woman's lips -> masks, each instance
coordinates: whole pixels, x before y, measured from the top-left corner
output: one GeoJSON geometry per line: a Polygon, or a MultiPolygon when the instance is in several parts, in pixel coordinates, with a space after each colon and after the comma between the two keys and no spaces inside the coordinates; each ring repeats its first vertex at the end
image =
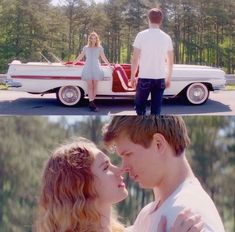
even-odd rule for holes
{"type": "Polygon", "coordinates": [[[121,188],[125,188],[126,186],[124,182],[122,182],[118,184],[118,187],[121,188]]]}

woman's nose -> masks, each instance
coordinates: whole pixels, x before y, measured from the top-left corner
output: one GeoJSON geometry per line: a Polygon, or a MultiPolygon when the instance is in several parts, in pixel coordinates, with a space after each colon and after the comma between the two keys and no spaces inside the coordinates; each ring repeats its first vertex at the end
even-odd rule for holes
{"type": "Polygon", "coordinates": [[[118,177],[122,176],[125,172],[122,167],[113,166],[113,173],[116,174],[114,175],[118,177]]]}
{"type": "Polygon", "coordinates": [[[123,174],[122,170],[123,169],[119,167],[115,167],[115,175],[117,176],[121,176],[123,174]]]}
{"type": "Polygon", "coordinates": [[[121,176],[130,171],[129,170],[129,169],[122,167],[116,167],[115,173],[117,176],[121,176]]]}

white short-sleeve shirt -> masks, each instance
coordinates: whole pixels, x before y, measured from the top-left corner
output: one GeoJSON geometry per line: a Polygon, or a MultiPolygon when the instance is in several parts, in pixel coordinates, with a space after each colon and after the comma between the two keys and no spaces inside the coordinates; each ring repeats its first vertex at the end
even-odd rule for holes
{"type": "Polygon", "coordinates": [[[149,29],[142,31],[138,33],[133,44],[134,47],[140,49],[139,75],[140,78],[161,79],[166,77],[166,56],[168,51],[173,51],[173,45],[170,36],[158,28],[149,28],[149,29]]]}
{"type": "Polygon", "coordinates": [[[157,202],[153,202],[144,207],[140,212],[133,226],[129,228],[128,232],[152,232],[157,231],[158,225],[160,221],[162,215],[166,216],[167,220],[167,232],[169,232],[178,214],[182,209],[187,208],[191,209],[191,211],[197,213],[201,216],[204,223],[204,232],[225,232],[221,219],[215,206],[213,202],[209,196],[204,190],[199,182],[196,178],[191,178],[184,181],[165,201],[157,210],[155,210],[157,202]]]}

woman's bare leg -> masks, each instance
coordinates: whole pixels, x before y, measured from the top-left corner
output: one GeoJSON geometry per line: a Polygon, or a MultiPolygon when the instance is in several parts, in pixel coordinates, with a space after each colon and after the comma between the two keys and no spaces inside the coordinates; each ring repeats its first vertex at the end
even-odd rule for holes
{"type": "Polygon", "coordinates": [[[87,82],[87,89],[89,101],[93,101],[94,100],[93,93],[93,83],[92,82],[94,81],[90,80],[88,81],[87,82]]]}
{"type": "Polygon", "coordinates": [[[97,94],[97,90],[98,82],[97,80],[93,80],[93,98],[94,100],[97,94]]]}
{"type": "Polygon", "coordinates": [[[94,80],[89,80],[91,81],[87,81],[88,89],[89,105],[90,110],[95,112],[99,111],[98,110],[94,103],[95,95],[96,95],[95,91],[96,91],[94,86],[96,86],[98,85],[94,83],[94,80]]]}

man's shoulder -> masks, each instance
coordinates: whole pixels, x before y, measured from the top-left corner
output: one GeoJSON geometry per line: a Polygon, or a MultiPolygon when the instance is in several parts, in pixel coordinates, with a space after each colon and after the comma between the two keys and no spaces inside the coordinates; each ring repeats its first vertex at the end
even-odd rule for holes
{"type": "Polygon", "coordinates": [[[169,39],[171,39],[170,35],[162,30],[161,29],[157,30],[158,33],[156,34],[156,30],[146,29],[142,31],[140,31],[137,35],[137,36],[143,38],[155,35],[161,35],[163,37],[169,39]]]}
{"type": "Polygon", "coordinates": [[[141,31],[136,35],[143,35],[149,32],[149,29],[146,29],[141,31]]]}
{"type": "Polygon", "coordinates": [[[213,208],[214,206],[212,205],[214,205],[211,199],[204,189],[202,187],[199,181],[195,178],[194,179],[190,179],[181,184],[175,192],[166,200],[165,204],[166,208],[168,207],[172,207],[173,204],[175,208],[176,207],[179,207],[195,209],[200,211],[205,206],[209,207],[209,206],[213,208]]]}
{"type": "Polygon", "coordinates": [[[170,38],[171,38],[169,34],[166,32],[160,29],[160,33],[164,36],[170,38]]]}
{"type": "Polygon", "coordinates": [[[215,205],[214,203],[208,194],[202,187],[198,180],[196,178],[186,182],[182,187],[169,201],[166,205],[165,209],[164,210],[165,213],[169,211],[170,208],[172,214],[172,216],[171,214],[172,219],[177,217],[176,216],[182,208],[189,208],[192,212],[197,213],[202,217],[206,228],[210,231],[224,231],[222,222],[219,215],[215,205]],[[218,228],[218,230],[215,229],[218,228]]]}

